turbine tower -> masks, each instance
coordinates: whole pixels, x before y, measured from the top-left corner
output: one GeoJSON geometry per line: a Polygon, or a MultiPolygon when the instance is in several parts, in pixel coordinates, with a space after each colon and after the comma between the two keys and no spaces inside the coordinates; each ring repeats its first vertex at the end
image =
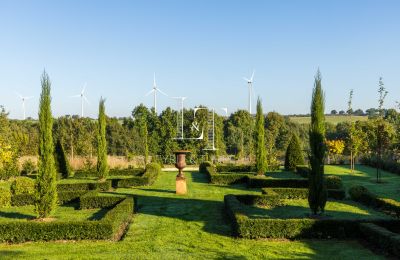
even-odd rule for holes
{"type": "Polygon", "coordinates": [[[33,96],[25,97],[17,93],[16,94],[18,95],[22,102],[23,119],[24,121],[26,118],[26,114],[25,101],[30,99],[34,97],[33,96]]]}
{"type": "Polygon", "coordinates": [[[84,93],[86,88],[86,85],[88,84],[85,83],[80,94],[72,96],[70,97],[80,97],[81,99],[81,117],[85,116],[84,115],[84,101],[88,103],[89,104],[90,104],[84,93]]]}
{"type": "Polygon", "coordinates": [[[146,96],[150,95],[152,92],[154,96],[154,109],[156,115],[157,113],[157,91],[166,96],[168,96],[167,94],[162,91],[158,88],[157,89],[156,81],[155,72],[154,75],[153,82],[153,86],[152,90],[147,93],[146,96]]]}
{"type": "Polygon", "coordinates": [[[249,79],[245,77],[242,78],[247,82],[249,90],[248,103],[248,110],[251,115],[252,113],[252,98],[253,86],[254,70],[253,71],[251,78],[249,79]]]}

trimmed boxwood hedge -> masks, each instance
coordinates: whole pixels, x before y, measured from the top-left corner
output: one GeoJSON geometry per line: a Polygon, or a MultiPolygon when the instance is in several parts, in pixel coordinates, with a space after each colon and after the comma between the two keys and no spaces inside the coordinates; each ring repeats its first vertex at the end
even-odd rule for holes
{"type": "Polygon", "coordinates": [[[240,183],[246,183],[248,180],[248,176],[251,176],[252,172],[241,173],[231,172],[217,172],[215,167],[213,166],[207,166],[205,172],[208,176],[209,180],[209,182],[213,184],[226,185],[240,183]]]}
{"type": "MultiPolygon", "coordinates": [[[[281,199],[307,199],[308,197],[308,189],[306,188],[263,188],[261,193],[272,196],[277,196],[281,199]]],[[[345,190],[341,189],[328,189],[328,198],[336,199],[338,200],[342,200],[344,199],[346,195],[345,190]]]]}
{"type": "Polygon", "coordinates": [[[104,182],[95,182],[75,183],[58,183],[57,186],[57,191],[66,191],[91,190],[96,190],[107,191],[111,189],[111,180],[108,180],[104,182]]]}
{"type": "Polygon", "coordinates": [[[251,172],[256,173],[256,169],[255,165],[216,165],[216,171],[219,172],[235,172],[239,173],[246,172],[251,172]]]}
{"type": "Polygon", "coordinates": [[[200,163],[199,168],[199,172],[202,173],[207,173],[207,169],[205,168],[210,167],[215,167],[212,162],[208,161],[203,161],[205,162],[200,163]]]}
{"type": "Polygon", "coordinates": [[[97,191],[90,191],[79,198],[80,205],[80,209],[84,209],[103,208],[107,208],[115,206],[117,204],[122,201],[125,197],[121,196],[106,196],[102,195],[97,191]]]}
{"type": "MultiPolygon", "coordinates": [[[[274,187],[291,188],[308,188],[308,179],[298,178],[274,178],[254,176],[248,176],[248,186],[254,188],[274,187]]],[[[336,176],[329,176],[329,175],[325,177],[326,183],[328,189],[342,189],[343,185],[340,177],[336,176]]]]}
{"type": "MultiPolygon", "coordinates": [[[[110,169],[109,172],[109,176],[139,176],[143,174],[145,170],[146,169],[140,168],[127,168],[125,169],[110,169]]],[[[83,170],[77,170],[76,172],[75,170],[74,177],[77,178],[96,177],[98,177],[98,173],[96,171],[92,170],[93,171],[83,170]]]]}
{"type": "Polygon", "coordinates": [[[359,202],[367,206],[372,207],[389,215],[394,216],[398,218],[400,217],[400,203],[392,199],[385,198],[381,198],[376,195],[363,186],[359,185],[355,185],[350,188],[349,191],[350,198],[355,201],[359,202]]]}
{"type": "Polygon", "coordinates": [[[158,177],[161,172],[161,166],[157,163],[150,163],[146,165],[146,169],[143,175],[129,178],[119,179],[113,179],[112,182],[112,187],[117,188],[125,188],[135,186],[141,186],[152,185],[158,177]]]}
{"type": "Polygon", "coordinates": [[[9,221],[0,223],[0,242],[13,242],[38,241],[63,240],[81,240],[85,239],[92,240],[115,240],[120,238],[123,230],[127,227],[132,215],[134,206],[134,201],[132,197],[128,197],[107,212],[101,220],[97,221],[92,221],[88,220],[82,221],[62,221],[46,222],[24,221],[9,221]]]}
{"type": "Polygon", "coordinates": [[[249,218],[245,213],[243,206],[238,198],[243,198],[232,195],[226,195],[224,199],[226,211],[232,223],[233,233],[236,236],[244,238],[285,238],[289,239],[306,238],[355,238],[360,237],[359,223],[370,222],[377,224],[388,225],[399,225],[400,223],[398,220],[386,220],[382,219],[370,220],[354,220],[322,219],[283,219],[261,218],[249,218]]]}
{"type": "MultiPolygon", "coordinates": [[[[58,204],[62,205],[73,201],[79,199],[79,197],[83,195],[89,191],[86,190],[78,190],[74,191],[58,191],[58,204]]],[[[17,206],[34,205],[35,203],[35,195],[33,194],[21,194],[17,195],[13,195],[11,198],[11,205],[13,206],[17,206]]]]}
{"type": "Polygon", "coordinates": [[[379,247],[383,251],[393,254],[398,257],[400,257],[400,235],[392,232],[383,227],[381,227],[371,223],[361,223],[360,226],[360,230],[366,240],[375,246],[379,247]]]}
{"type": "Polygon", "coordinates": [[[310,168],[307,166],[296,166],[296,173],[300,175],[301,177],[308,178],[310,172],[310,168]]]}

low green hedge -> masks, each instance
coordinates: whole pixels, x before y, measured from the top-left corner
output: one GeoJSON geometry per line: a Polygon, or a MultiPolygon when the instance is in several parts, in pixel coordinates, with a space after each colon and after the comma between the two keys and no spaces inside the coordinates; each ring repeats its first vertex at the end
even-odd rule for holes
{"type": "Polygon", "coordinates": [[[107,212],[101,220],[97,221],[91,221],[87,220],[81,221],[62,221],[46,222],[24,221],[8,221],[0,223],[0,242],[12,242],[39,241],[62,240],[81,240],[85,239],[90,240],[114,240],[120,238],[131,218],[133,212],[134,204],[133,198],[130,197],[125,199],[107,212]]]}
{"type": "MultiPolygon", "coordinates": [[[[78,199],[81,196],[88,192],[87,190],[77,190],[75,191],[58,191],[58,202],[60,205],[68,203],[78,199]]],[[[35,203],[35,194],[20,194],[18,195],[13,195],[11,198],[11,205],[13,206],[17,206],[34,205],[35,203]]]]}
{"type": "Polygon", "coordinates": [[[237,195],[235,196],[237,200],[244,204],[249,205],[254,205],[268,207],[274,207],[283,205],[281,198],[279,196],[273,195],[267,194],[269,195],[251,195],[245,194],[247,195],[237,195]]]}
{"type": "Polygon", "coordinates": [[[308,178],[310,171],[309,167],[307,166],[296,166],[296,173],[300,175],[301,177],[308,178]]]}
{"type": "Polygon", "coordinates": [[[244,172],[256,172],[256,167],[253,165],[216,165],[216,171],[219,172],[235,172],[239,173],[244,172]]]}
{"type": "Polygon", "coordinates": [[[35,180],[31,178],[25,177],[17,177],[12,183],[10,188],[13,195],[28,194],[33,194],[35,191],[35,180]]]}
{"type": "Polygon", "coordinates": [[[158,177],[161,172],[161,166],[157,163],[148,163],[150,164],[146,165],[146,169],[143,175],[129,178],[119,179],[113,179],[112,182],[112,187],[117,188],[125,188],[135,186],[143,186],[152,185],[158,177]]]}
{"type": "MultiPolygon", "coordinates": [[[[139,176],[143,174],[145,170],[146,169],[140,168],[127,168],[125,169],[110,169],[109,172],[109,176],[139,176]]],[[[97,177],[98,177],[98,173],[96,171],[92,170],[93,171],[87,170],[78,170],[74,172],[74,177],[77,178],[97,177]]]]}
{"type": "Polygon", "coordinates": [[[372,207],[385,213],[389,215],[396,216],[398,219],[400,216],[400,202],[391,199],[385,198],[381,198],[376,195],[363,186],[359,185],[354,185],[349,190],[349,194],[352,200],[359,202],[367,206],[372,207]]]}
{"type": "Polygon", "coordinates": [[[95,182],[75,183],[58,183],[57,186],[57,190],[60,191],[75,191],[88,190],[86,191],[92,190],[96,190],[107,191],[111,189],[111,180],[108,180],[104,182],[95,182]]]}
{"type": "Polygon", "coordinates": [[[393,254],[398,257],[400,257],[400,235],[392,232],[384,228],[371,223],[361,223],[360,226],[360,230],[363,235],[363,237],[375,247],[376,246],[386,252],[393,254]]]}
{"type": "MultiPolygon", "coordinates": [[[[308,188],[308,179],[298,178],[274,178],[254,176],[248,176],[248,186],[254,188],[274,187],[291,188],[308,188]]],[[[326,184],[328,189],[342,189],[343,185],[340,177],[336,176],[326,176],[325,178],[326,184]]]]}
{"type": "Polygon", "coordinates": [[[205,172],[208,176],[209,180],[209,182],[213,184],[226,185],[240,183],[246,183],[248,180],[249,173],[245,173],[227,172],[217,172],[215,167],[213,166],[207,166],[205,170],[205,172]]]}
{"type": "MultiPolygon", "coordinates": [[[[277,196],[281,199],[307,199],[308,197],[308,189],[306,188],[263,188],[261,193],[272,196],[277,196]]],[[[346,195],[345,190],[341,189],[328,189],[328,198],[336,199],[338,200],[342,200],[344,199],[346,195]]]]}
{"type": "Polygon", "coordinates": [[[207,172],[206,168],[209,167],[215,167],[212,162],[208,161],[207,161],[200,163],[199,168],[199,172],[202,173],[207,173],[207,172]]]}
{"type": "Polygon", "coordinates": [[[102,195],[97,191],[92,191],[85,194],[79,198],[80,204],[80,209],[106,208],[113,207],[124,199],[124,197],[118,196],[106,196],[102,195]]]}
{"type": "Polygon", "coordinates": [[[308,238],[355,238],[360,237],[359,223],[371,222],[376,224],[389,225],[399,225],[399,220],[386,220],[382,219],[370,220],[354,220],[322,219],[310,219],[306,218],[302,219],[283,219],[261,218],[249,218],[245,213],[240,201],[244,197],[238,197],[234,195],[225,195],[224,201],[227,214],[232,222],[232,226],[234,235],[243,238],[285,238],[289,239],[308,238]]]}
{"type": "Polygon", "coordinates": [[[2,207],[6,207],[10,206],[11,202],[11,194],[10,190],[2,187],[0,187],[0,208],[2,207]]]}

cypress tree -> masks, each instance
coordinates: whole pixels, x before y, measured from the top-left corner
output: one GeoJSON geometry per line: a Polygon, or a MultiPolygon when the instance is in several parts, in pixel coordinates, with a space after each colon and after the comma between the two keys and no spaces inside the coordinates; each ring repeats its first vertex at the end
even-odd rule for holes
{"type": "Polygon", "coordinates": [[[56,170],[54,156],[54,147],[52,133],[53,121],[51,109],[51,97],[50,93],[51,89],[51,83],[48,75],[44,70],[41,80],[42,90],[40,98],[39,113],[39,150],[38,171],[38,175],[36,181],[36,185],[35,208],[38,218],[44,218],[49,216],[53,212],[57,205],[57,197],[56,170]]]}
{"type": "Polygon", "coordinates": [[[311,170],[309,178],[309,193],[308,200],[311,211],[315,214],[324,212],[324,210],[327,198],[327,193],[324,175],[324,161],[326,152],[325,139],[325,127],[324,104],[324,94],[322,89],[320,72],[319,69],[315,77],[315,81],[312,95],[311,112],[311,123],[309,133],[310,153],[309,157],[310,161],[311,170]]]}
{"type": "Polygon", "coordinates": [[[256,168],[257,174],[262,175],[265,173],[267,167],[266,162],[266,156],[265,137],[264,118],[262,106],[260,98],[258,98],[257,103],[256,124],[256,168]]]}
{"type": "Polygon", "coordinates": [[[55,147],[55,159],[57,172],[60,173],[62,178],[68,178],[70,175],[71,177],[71,170],[70,165],[63,146],[60,139],[58,139],[58,140],[55,147]]]}
{"type": "Polygon", "coordinates": [[[101,97],[99,104],[98,126],[98,131],[97,140],[98,144],[97,151],[97,168],[98,176],[100,180],[105,180],[108,175],[108,171],[109,171],[108,167],[107,158],[107,153],[106,132],[106,125],[105,104],[105,100],[101,97]]]}
{"type": "Polygon", "coordinates": [[[304,163],[304,158],[303,156],[301,147],[300,142],[297,135],[293,134],[290,141],[289,145],[288,145],[285,157],[285,169],[288,170],[293,171],[295,170],[297,165],[303,165],[304,163]]]}

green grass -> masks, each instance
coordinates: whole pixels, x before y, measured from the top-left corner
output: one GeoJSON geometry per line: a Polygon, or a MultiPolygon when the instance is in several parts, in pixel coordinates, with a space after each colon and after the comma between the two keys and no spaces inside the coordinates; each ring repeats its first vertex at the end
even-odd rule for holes
{"type": "MultiPolygon", "coordinates": [[[[278,218],[282,219],[295,218],[306,218],[310,216],[310,211],[307,199],[301,199],[297,200],[284,200],[284,205],[268,209],[260,207],[250,206],[245,207],[249,217],[258,218],[278,218]]],[[[389,219],[389,217],[383,213],[377,212],[367,207],[352,201],[337,201],[333,200],[327,202],[324,216],[333,219],[389,219]]]]}
{"type": "MultiPolygon", "coordinates": [[[[326,122],[327,122],[331,123],[335,125],[341,122],[347,122],[354,121],[352,122],[360,121],[364,121],[368,120],[368,116],[353,116],[351,117],[347,115],[328,115],[324,118],[326,118],[326,122]]],[[[291,121],[301,124],[310,124],[311,119],[307,116],[301,116],[299,117],[291,116],[289,117],[291,121]]]]}
{"type": "Polygon", "coordinates": [[[224,213],[223,198],[225,194],[261,194],[259,189],[247,190],[244,185],[222,186],[208,184],[206,176],[196,172],[187,174],[189,195],[183,196],[174,195],[176,172],[163,172],[152,187],[139,187],[128,189],[119,189],[115,192],[122,194],[135,194],[138,198],[138,212],[134,217],[127,233],[121,242],[96,241],[60,242],[38,242],[12,245],[6,244],[0,244],[0,254],[2,259],[130,259],[295,259],[384,259],[365,248],[355,241],[319,240],[302,240],[298,241],[276,240],[258,240],[238,239],[231,236],[231,228],[224,213]]]}
{"type": "Polygon", "coordinates": [[[352,185],[362,185],[372,192],[383,198],[390,198],[395,200],[400,201],[400,175],[393,174],[382,170],[382,183],[376,183],[376,169],[366,166],[360,165],[356,165],[355,173],[351,173],[350,169],[348,165],[339,166],[329,165],[325,165],[325,174],[337,175],[341,177],[347,191],[352,185]]]}
{"type": "MultiPolygon", "coordinates": [[[[50,215],[58,221],[72,221],[89,220],[87,219],[93,220],[102,218],[106,212],[106,210],[96,209],[75,210],[76,205],[72,204],[70,205],[59,206],[54,214],[50,215]]],[[[14,220],[23,221],[34,219],[36,215],[34,211],[34,206],[23,206],[19,207],[0,208],[0,223],[6,221],[14,220]]]]}

